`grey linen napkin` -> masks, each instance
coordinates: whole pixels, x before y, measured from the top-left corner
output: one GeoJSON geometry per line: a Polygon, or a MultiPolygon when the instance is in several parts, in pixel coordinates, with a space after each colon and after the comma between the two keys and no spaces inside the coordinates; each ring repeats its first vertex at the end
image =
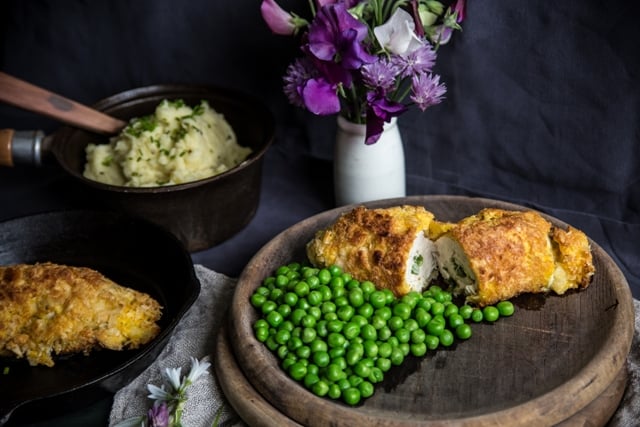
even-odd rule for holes
{"type": "Polygon", "coordinates": [[[190,357],[208,361],[213,365],[209,369],[210,375],[203,375],[187,389],[188,400],[186,404],[182,419],[184,427],[211,427],[220,409],[219,427],[233,425],[242,421],[225,399],[222,391],[216,379],[212,359],[217,334],[231,300],[236,284],[236,280],[210,270],[200,265],[195,265],[195,272],[201,284],[201,293],[176,327],[166,346],[155,361],[133,381],[115,394],[109,421],[110,427],[125,419],[146,414],[152,403],[148,396],[147,384],[161,385],[165,382],[163,374],[166,368],[182,367],[182,374],[186,376],[191,366],[190,357]]]}
{"type": "MultiPolygon", "coordinates": [[[[164,383],[163,374],[165,368],[182,367],[183,374],[187,374],[191,366],[190,357],[207,360],[213,363],[216,336],[236,285],[236,280],[210,270],[200,265],[195,265],[196,274],[201,283],[201,294],[178,325],[168,343],[154,363],[128,385],[116,393],[110,415],[110,426],[124,419],[142,415],[146,413],[152,402],[147,397],[148,393],[146,385],[151,383],[159,386],[164,383]]],[[[211,427],[218,411],[222,411],[218,426],[245,425],[226,400],[218,383],[217,383],[213,366],[209,369],[210,375],[201,376],[197,382],[188,389],[188,398],[183,417],[183,426],[188,427],[211,427]]],[[[635,331],[631,351],[627,361],[629,372],[629,380],[620,406],[610,421],[608,427],[636,427],[640,418],[640,301],[634,299],[635,313],[635,331]]]]}

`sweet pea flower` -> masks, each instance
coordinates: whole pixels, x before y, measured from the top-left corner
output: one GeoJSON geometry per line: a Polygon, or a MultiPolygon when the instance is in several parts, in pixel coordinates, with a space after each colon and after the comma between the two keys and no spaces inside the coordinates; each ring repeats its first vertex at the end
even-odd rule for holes
{"type": "Polygon", "coordinates": [[[374,91],[367,94],[368,109],[367,114],[366,129],[365,144],[370,145],[376,143],[383,131],[384,123],[389,122],[392,118],[400,115],[406,111],[407,107],[401,103],[388,100],[382,91],[374,91]]]}
{"type": "Polygon", "coordinates": [[[288,13],[283,9],[273,0],[263,0],[260,9],[262,16],[267,25],[273,33],[281,35],[293,35],[300,29],[307,25],[307,21],[294,14],[288,13]]]}
{"type": "Polygon", "coordinates": [[[367,26],[352,16],[342,2],[323,6],[309,27],[308,40],[308,51],[319,60],[330,62],[338,62],[343,68],[353,70],[358,69],[364,64],[374,62],[378,57],[369,54],[364,48],[363,43],[368,34],[367,26]]]}
{"type": "Polygon", "coordinates": [[[415,31],[415,23],[413,18],[409,13],[399,7],[384,25],[375,27],[373,30],[377,40],[384,49],[393,54],[402,55],[406,55],[414,51],[422,46],[423,42],[417,35],[415,31]]]}
{"type": "Polygon", "coordinates": [[[440,45],[446,44],[449,42],[454,30],[460,30],[461,28],[459,24],[464,20],[465,14],[465,0],[457,0],[453,8],[448,9],[445,15],[443,24],[433,28],[433,32],[430,36],[431,40],[440,45]]]}
{"type": "Polygon", "coordinates": [[[316,78],[308,80],[301,90],[301,94],[305,107],[311,112],[318,115],[326,115],[338,113],[341,108],[336,85],[330,83],[323,78],[316,78]]]}
{"type": "Polygon", "coordinates": [[[161,403],[156,403],[149,409],[148,413],[149,427],[168,427],[169,425],[170,416],[169,411],[167,406],[165,402],[161,403]]]}

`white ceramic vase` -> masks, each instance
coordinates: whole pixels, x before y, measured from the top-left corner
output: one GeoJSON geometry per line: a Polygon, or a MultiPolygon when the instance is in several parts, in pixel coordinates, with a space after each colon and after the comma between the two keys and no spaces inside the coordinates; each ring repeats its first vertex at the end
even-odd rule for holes
{"type": "Polygon", "coordinates": [[[365,145],[366,125],[353,123],[339,115],[337,121],[338,126],[334,151],[334,185],[335,201],[338,206],[375,200],[406,196],[405,162],[403,145],[396,118],[392,119],[390,123],[386,123],[382,134],[376,144],[365,145]]]}

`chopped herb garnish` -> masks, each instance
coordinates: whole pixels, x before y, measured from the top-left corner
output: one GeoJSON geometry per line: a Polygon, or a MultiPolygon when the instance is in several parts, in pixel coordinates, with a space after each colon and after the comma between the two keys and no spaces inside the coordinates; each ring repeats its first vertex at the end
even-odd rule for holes
{"type": "Polygon", "coordinates": [[[424,259],[422,255],[416,255],[418,256],[414,256],[411,271],[411,273],[415,275],[419,274],[420,267],[421,267],[424,261],[424,259]]]}
{"type": "Polygon", "coordinates": [[[10,371],[10,367],[9,366],[5,366],[3,369],[3,375],[8,375],[10,371]]]}
{"type": "Polygon", "coordinates": [[[103,166],[108,167],[112,164],[113,160],[113,157],[111,156],[106,156],[101,163],[103,166]]]}

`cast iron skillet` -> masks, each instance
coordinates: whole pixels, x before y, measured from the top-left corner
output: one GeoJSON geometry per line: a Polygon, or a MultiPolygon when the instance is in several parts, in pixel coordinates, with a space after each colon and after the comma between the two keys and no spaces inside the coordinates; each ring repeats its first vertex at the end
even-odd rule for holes
{"type": "Polygon", "coordinates": [[[122,214],[75,210],[45,213],[15,219],[0,223],[0,265],[41,262],[47,261],[94,268],[120,284],[149,293],[164,307],[160,322],[161,332],[153,341],[139,350],[114,351],[105,350],[93,352],[89,356],[79,355],[59,357],[54,367],[32,367],[24,360],[0,358],[0,426],[10,418],[31,421],[62,414],[72,408],[83,407],[109,395],[128,383],[151,363],[160,352],[177,323],[198,296],[200,288],[189,254],[175,237],[157,225],[122,214]],[[1,374],[6,367],[9,372],[1,374]]]}

